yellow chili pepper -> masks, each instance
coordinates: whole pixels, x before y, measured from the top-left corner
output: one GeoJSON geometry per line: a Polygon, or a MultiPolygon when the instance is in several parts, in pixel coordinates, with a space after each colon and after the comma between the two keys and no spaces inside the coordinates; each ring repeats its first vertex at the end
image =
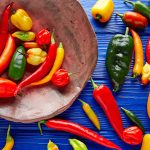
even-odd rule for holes
{"type": "Polygon", "coordinates": [[[142,84],[146,85],[146,83],[147,85],[150,80],[150,64],[146,63],[143,68],[142,73],[142,79],[141,77],[142,84]]]}
{"type": "Polygon", "coordinates": [[[110,19],[114,10],[114,4],[113,0],[98,0],[92,8],[91,11],[93,17],[101,22],[108,22],[110,19]]]}
{"type": "Polygon", "coordinates": [[[150,150],[150,134],[145,134],[144,136],[142,145],[141,150],[150,150]]]}
{"type": "Polygon", "coordinates": [[[50,81],[53,75],[61,66],[63,62],[64,56],[64,49],[62,44],[61,42],[58,48],[57,47],[57,52],[55,61],[53,66],[51,70],[48,75],[41,80],[33,83],[30,85],[40,85],[46,83],[50,81]]]}
{"type": "Polygon", "coordinates": [[[12,150],[12,149],[14,145],[14,139],[13,138],[10,134],[10,125],[9,125],[7,133],[6,142],[6,143],[3,149],[1,150],[12,150]]]}
{"type": "Polygon", "coordinates": [[[150,92],[149,94],[147,104],[147,112],[150,119],[150,92]]]}
{"type": "Polygon", "coordinates": [[[40,48],[32,48],[28,50],[27,53],[27,57],[28,55],[27,60],[28,64],[34,65],[35,66],[40,64],[44,62],[47,56],[47,53],[40,48]]]}
{"type": "Polygon", "coordinates": [[[51,141],[49,141],[49,143],[47,145],[47,150],[59,150],[58,146],[51,141]]]}
{"type": "Polygon", "coordinates": [[[18,9],[11,17],[11,22],[14,26],[23,31],[27,31],[31,30],[32,26],[32,20],[25,10],[21,9],[18,9]]]}
{"type": "Polygon", "coordinates": [[[98,130],[100,130],[100,123],[97,116],[89,104],[80,99],[78,100],[82,103],[82,107],[84,111],[88,117],[98,130]]]}

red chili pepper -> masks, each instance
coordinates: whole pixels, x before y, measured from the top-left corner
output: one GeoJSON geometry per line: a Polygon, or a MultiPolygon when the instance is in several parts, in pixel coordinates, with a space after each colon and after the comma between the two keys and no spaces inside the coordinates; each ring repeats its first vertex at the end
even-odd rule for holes
{"type": "Polygon", "coordinates": [[[7,41],[8,37],[8,33],[9,19],[11,8],[14,3],[13,2],[11,3],[7,6],[6,7],[4,11],[3,12],[0,24],[0,54],[1,54],[5,47],[5,45],[7,41]]]}
{"type": "Polygon", "coordinates": [[[63,69],[59,69],[58,71],[53,74],[55,75],[53,75],[51,80],[52,84],[56,86],[57,87],[63,87],[68,85],[70,81],[70,77],[68,72],[67,71],[63,69]]]}
{"type": "Polygon", "coordinates": [[[104,146],[110,148],[118,150],[121,150],[121,148],[115,144],[108,140],[102,136],[101,136],[95,132],[87,128],[75,123],[69,121],[57,119],[51,119],[53,120],[43,121],[42,121],[38,123],[41,133],[42,133],[42,130],[40,124],[43,123],[49,128],[54,128],[52,129],[68,132],[76,135],[90,140],[94,142],[104,146]]]}
{"type": "Polygon", "coordinates": [[[0,74],[4,73],[3,72],[8,66],[10,62],[12,57],[15,50],[15,41],[13,37],[9,34],[8,37],[8,39],[5,47],[2,54],[1,53],[0,60],[0,74]]]}
{"type": "Polygon", "coordinates": [[[123,133],[123,138],[126,143],[133,145],[137,145],[141,143],[143,139],[143,134],[142,130],[138,127],[137,126],[134,126],[130,127],[124,130],[123,133]]]}
{"type": "Polygon", "coordinates": [[[4,98],[13,97],[14,95],[14,93],[17,87],[17,84],[9,80],[4,78],[0,78],[0,98],[4,98]]]}
{"type": "Polygon", "coordinates": [[[54,39],[54,35],[52,33],[51,40],[51,44],[48,51],[48,55],[44,63],[32,74],[20,83],[19,84],[17,87],[16,92],[15,90],[15,95],[17,94],[20,89],[28,85],[41,79],[47,74],[53,65],[53,64],[55,60],[57,47],[54,39]]]}
{"type": "Polygon", "coordinates": [[[94,89],[93,94],[93,95],[95,99],[102,108],[109,120],[114,129],[120,138],[122,139],[122,135],[124,128],[123,130],[123,125],[120,113],[119,108],[115,99],[112,94],[112,93],[108,87],[104,85],[100,85],[99,87],[95,84],[93,80],[91,79],[92,84],[94,89]]]}
{"type": "Polygon", "coordinates": [[[127,12],[123,14],[121,14],[117,13],[118,16],[120,16],[124,23],[128,26],[132,28],[135,28],[144,29],[148,24],[147,18],[136,12],[127,12]]]}
{"type": "Polygon", "coordinates": [[[37,33],[36,38],[36,42],[40,45],[49,44],[50,43],[50,39],[51,35],[49,31],[45,29],[43,29],[37,33]]]}
{"type": "Polygon", "coordinates": [[[146,48],[146,59],[148,64],[150,64],[150,39],[149,37],[148,42],[146,48]]]}

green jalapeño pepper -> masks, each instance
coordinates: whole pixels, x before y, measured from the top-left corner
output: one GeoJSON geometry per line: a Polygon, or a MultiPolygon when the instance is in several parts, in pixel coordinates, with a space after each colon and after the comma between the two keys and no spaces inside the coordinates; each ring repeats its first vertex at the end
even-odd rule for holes
{"type": "Polygon", "coordinates": [[[23,76],[25,71],[26,65],[26,59],[24,53],[25,55],[25,50],[23,46],[19,46],[16,50],[13,56],[9,67],[9,71],[8,74],[9,78],[14,80],[17,81],[21,79],[22,79],[23,76]]]}
{"type": "Polygon", "coordinates": [[[128,33],[129,29],[127,27],[125,35],[119,34],[115,35],[111,40],[108,46],[106,60],[106,65],[107,71],[112,82],[114,92],[117,92],[121,87],[124,82],[125,78],[126,75],[128,74],[131,60],[132,58],[132,51],[134,43],[132,37],[128,35],[128,33]]]}

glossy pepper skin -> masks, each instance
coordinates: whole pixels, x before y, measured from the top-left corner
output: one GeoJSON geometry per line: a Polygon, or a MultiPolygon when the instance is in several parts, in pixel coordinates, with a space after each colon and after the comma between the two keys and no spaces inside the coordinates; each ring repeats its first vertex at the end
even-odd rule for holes
{"type": "Polygon", "coordinates": [[[113,87],[113,91],[115,92],[119,91],[123,83],[124,83],[125,77],[128,74],[132,57],[132,52],[134,43],[132,37],[128,35],[127,36],[128,30],[126,30],[126,34],[125,35],[119,34],[115,35],[111,40],[108,46],[106,58],[106,65],[107,71],[112,82],[113,87]]]}
{"type": "Polygon", "coordinates": [[[14,93],[17,87],[17,84],[10,80],[0,77],[0,98],[5,98],[14,97],[14,93]]]}
{"type": "Polygon", "coordinates": [[[8,38],[8,34],[9,20],[11,9],[11,8],[14,3],[13,2],[11,3],[7,6],[6,7],[3,12],[0,22],[0,42],[1,40],[0,45],[0,55],[4,49],[8,38]]]}
{"type": "Polygon", "coordinates": [[[88,150],[87,146],[82,142],[76,139],[69,139],[69,142],[71,146],[72,146],[74,150],[88,150]]]}
{"type": "Polygon", "coordinates": [[[24,44],[23,44],[26,49],[36,48],[40,48],[40,46],[35,42],[24,42],[24,44]]]}
{"type": "Polygon", "coordinates": [[[35,37],[35,33],[33,32],[25,32],[21,31],[17,31],[13,33],[12,36],[22,41],[34,41],[35,37]]]}
{"type": "Polygon", "coordinates": [[[141,150],[149,150],[150,148],[150,134],[145,134],[143,140],[141,150]]]}
{"type": "Polygon", "coordinates": [[[150,20],[150,7],[146,5],[140,1],[139,0],[135,2],[133,2],[129,0],[125,0],[124,2],[132,4],[133,6],[134,11],[138,12],[144,16],[149,20],[150,20]]]}
{"type": "Polygon", "coordinates": [[[15,41],[13,37],[9,34],[8,37],[8,41],[7,39],[6,45],[0,57],[0,74],[2,74],[8,66],[10,62],[12,57],[15,50],[15,41]]]}
{"type": "Polygon", "coordinates": [[[147,103],[147,110],[148,116],[150,119],[150,94],[149,92],[147,103]]]}
{"type": "Polygon", "coordinates": [[[123,14],[121,14],[117,13],[117,15],[121,17],[122,21],[129,27],[136,29],[143,29],[147,27],[148,23],[147,18],[136,12],[127,12],[123,14]]]}
{"type": "Polygon", "coordinates": [[[19,46],[16,50],[13,56],[9,66],[8,77],[13,80],[17,81],[22,79],[24,75],[26,66],[26,59],[24,55],[25,54],[25,50],[23,46],[19,46]]]}
{"type": "Polygon", "coordinates": [[[142,74],[141,81],[143,85],[147,85],[149,83],[150,79],[150,64],[148,64],[147,61],[142,70],[142,74]]]}
{"type": "Polygon", "coordinates": [[[104,23],[109,21],[111,17],[114,10],[114,4],[113,0],[98,0],[92,8],[91,12],[93,17],[101,22],[102,22],[104,23]]]}
{"type": "Polygon", "coordinates": [[[10,125],[9,125],[7,133],[6,142],[6,143],[2,150],[12,150],[14,145],[14,140],[12,136],[10,134],[10,125]]]}
{"type": "Polygon", "coordinates": [[[56,71],[52,77],[51,81],[53,85],[60,88],[64,87],[68,85],[70,81],[70,75],[69,74],[66,70],[62,69],[58,69],[60,70],[56,71]]]}
{"type": "Polygon", "coordinates": [[[146,60],[149,65],[150,63],[150,39],[149,37],[148,42],[146,48],[146,60]]]}
{"type": "Polygon", "coordinates": [[[59,150],[58,146],[54,143],[51,141],[49,141],[47,145],[47,150],[59,150]]]}
{"type": "Polygon", "coordinates": [[[91,130],[85,127],[75,123],[69,121],[58,119],[53,119],[46,121],[42,121],[38,123],[39,128],[42,134],[42,130],[40,124],[41,126],[41,123],[45,124],[48,128],[51,128],[56,130],[63,131],[74,134],[75,135],[85,138],[92,141],[96,143],[104,146],[108,148],[119,150],[121,150],[121,148],[112,142],[108,140],[102,136],[91,130]]]}
{"type": "Polygon", "coordinates": [[[31,30],[32,26],[32,20],[26,11],[22,9],[18,9],[11,17],[11,23],[17,28],[23,31],[27,31],[31,30]]]}

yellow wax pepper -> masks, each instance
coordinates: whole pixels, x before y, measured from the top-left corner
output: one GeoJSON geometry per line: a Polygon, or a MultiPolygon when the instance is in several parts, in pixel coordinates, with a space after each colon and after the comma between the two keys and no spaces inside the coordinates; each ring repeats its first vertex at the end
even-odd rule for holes
{"type": "Polygon", "coordinates": [[[150,92],[149,94],[147,104],[147,112],[150,119],[150,92]]]}
{"type": "Polygon", "coordinates": [[[101,22],[102,22],[104,23],[109,21],[111,17],[114,10],[114,4],[113,0],[98,0],[92,8],[91,12],[93,17],[101,22]]]}
{"type": "Polygon", "coordinates": [[[10,134],[10,125],[9,125],[7,133],[6,142],[6,143],[3,149],[1,150],[12,150],[12,149],[14,145],[14,139],[13,138],[10,134]]]}
{"type": "Polygon", "coordinates": [[[27,60],[28,64],[30,64],[36,66],[44,62],[47,56],[47,53],[40,48],[32,48],[28,50],[27,53],[27,57],[28,55],[27,60]]]}
{"type": "Polygon", "coordinates": [[[39,81],[33,83],[30,85],[40,85],[46,83],[50,81],[53,75],[61,66],[63,62],[64,56],[64,49],[62,43],[60,43],[59,47],[57,49],[56,58],[53,66],[51,70],[48,75],[39,81]]]}
{"type": "Polygon", "coordinates": [[[51,141],[49,141],[49,143],[47,145],[47,150],[59,150],[57,145],[55,144],[51,141]]]}
{"type": "Polygon", "coordinates": [[[150,150],[150,134],[145,134],[144,136],[142,145],[141,150],[150,150]]]}
{"type": "Polygon", "coordinates": [[[100,124],[97,116],[88,103],[84,102],[84,101],[80,99],[78,100],[82,103],[82,107],[84,111],[88,117],[98,130],[100,130],[100,124]]]}
{"type": "Polygon", "coordinates": [[[142,73],[142,79],[141,77],[142,84],[146,85],[146,83],[147,85],[150,80],[150,64],[146,63],[143,68],[142,73]]]}
{"type": "Polygon", "coordinates": [[[11,17],[11,22],[14,26],[23,31],[27,31],[31,30],[32,26],[32,20],[25,10],[21,9],[18,9],[11,17]]]}

